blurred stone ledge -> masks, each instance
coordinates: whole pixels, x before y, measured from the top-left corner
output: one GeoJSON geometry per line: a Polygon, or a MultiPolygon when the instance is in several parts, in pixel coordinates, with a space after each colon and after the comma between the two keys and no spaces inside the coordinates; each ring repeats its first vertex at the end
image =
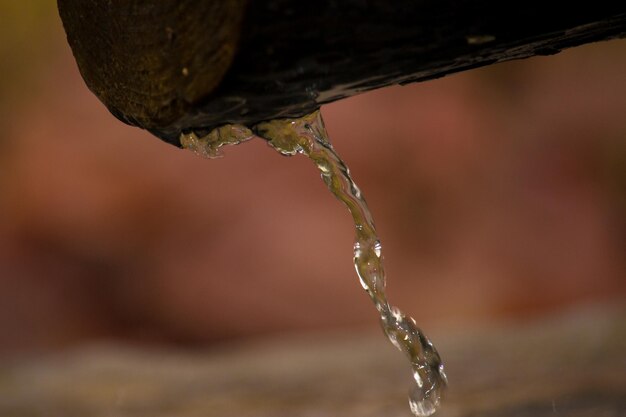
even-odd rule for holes
{"type": "MultiPolygon", "coordinates": [[[[53,416],[136,417],[195,416],[246,417],[329,416],[336,417],[411,416],[405,399],[410,375],[404,357],[385,341],[381,334],[341,335],[335,333],[301,336],[195,351],[144,349],[107,345],[95,345],[66,352],[4,361],[0,369],[0,415],[8,417],[53,416]]],[[[626,416],[626,308],[610,308],[579,310],[531,324],[518,324],[486,329],[465,329],[465,334],[429,332],[446,362],[451,387],[439,416],[525,417],[530,416],[626,416]]]]}

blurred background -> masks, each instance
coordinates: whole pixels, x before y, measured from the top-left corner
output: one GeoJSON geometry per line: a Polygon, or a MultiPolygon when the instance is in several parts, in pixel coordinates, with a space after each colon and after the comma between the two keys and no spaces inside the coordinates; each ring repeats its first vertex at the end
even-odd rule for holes
{"type": "MultiPolygon", "coordinates": [[[[260,139],[226,150],[224,159],[207,161],[163,143],[146,132],[119,123],[85,87],[67,45],[54,2],[0,1],[0,242],[0,354],[31,353],[112,339],[134,343],[196,346],[290,332],[319,330],[356,331],[378,326],[374,308],[360,286],[351,262],[353,229],[346,209],[329,194],[312,164],[303,157],[282,158],[260,139]]],[[[373,212],[384,248],[390,300],[415,318],[423,329],[471,327],[498,321],[523,320],[593,305],[625,305],[626,285],[626,39],[582,46],[556,55],[501,64],[419,84],[378,90],[326,106],[322,110],[334,146],[348,163],[373,212]]]]}

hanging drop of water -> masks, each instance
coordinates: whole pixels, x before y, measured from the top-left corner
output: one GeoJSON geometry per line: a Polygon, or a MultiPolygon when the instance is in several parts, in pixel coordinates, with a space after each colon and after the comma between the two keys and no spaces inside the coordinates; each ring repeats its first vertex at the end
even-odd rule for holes
{"type": "Polygon", "coordinates": [[[193,132],[180,135],[180,141],[182,146],[200,156],[208,158],[219,158],[223,156],[220,148],[226,145],[236,145],[252,138],[254,135],[251,130],[241,125],[227,124],[211,130],[206,136],[199,137],[193,132]]]}

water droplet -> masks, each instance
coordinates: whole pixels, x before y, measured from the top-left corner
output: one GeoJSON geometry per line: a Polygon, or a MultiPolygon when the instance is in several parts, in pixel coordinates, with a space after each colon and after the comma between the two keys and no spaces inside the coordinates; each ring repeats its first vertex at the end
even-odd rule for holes
{"type": "Polygon", "coordinates": [[[432,397],[434,398],[429,397],[425,398],[422,392],[423,390],[415,385],[412,389],[409,395],[409,405],[411,412],[415,415],[420,417],[424,416],[430,416],[436,412],[440,404],[440,397],[436,395],[432,397]]]}
{"type": "Polygon", "coordinates": [[[241,125],[227,124],[214,129],[210,133],[203,137],[199,137],[193,132],[186,134],[181,134],[180,139],[182,147],[190,150],[200,156],[207,158],[219,158],[223,156],[221,148],[226,145],[235,145],[241,143],[250,139],[254,136],[251,130],[241,125]]]}

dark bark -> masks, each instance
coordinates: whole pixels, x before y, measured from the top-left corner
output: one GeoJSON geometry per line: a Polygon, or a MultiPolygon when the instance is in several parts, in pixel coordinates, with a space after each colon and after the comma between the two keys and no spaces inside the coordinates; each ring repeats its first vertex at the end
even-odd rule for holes
{"type": "MultiPolygon", "coordinates": [[[[138,122],[136,117],[104,102],[120,120],[146,128],[160,138],[178,146],[179,132],[194,130],[200,135],[223,123],[240,123],[250,126],[266,119],[301,116],[326,103],[384,86],[422,81],[452,73],[508,60],[556,53],[566,48],[591,42],[626,36],[626,2],[569,2],[549,7],[545,2],[529,1],[519,4],[498,1],[408,0],[369,0],[315,1],[285,0],[253,1],[245,7],[239,41],[234,60],[216,89],[194,95],[201,98],[188,107],[176,120],[159,124],[138,122]]],[[[158,22],[149,22],[155,31],[162,31],[158,22]]],[[[113,79],[103,89],[116,89],[113,79]]],[[[70,36],[71,26],[64,22],[70,36]]]]}

